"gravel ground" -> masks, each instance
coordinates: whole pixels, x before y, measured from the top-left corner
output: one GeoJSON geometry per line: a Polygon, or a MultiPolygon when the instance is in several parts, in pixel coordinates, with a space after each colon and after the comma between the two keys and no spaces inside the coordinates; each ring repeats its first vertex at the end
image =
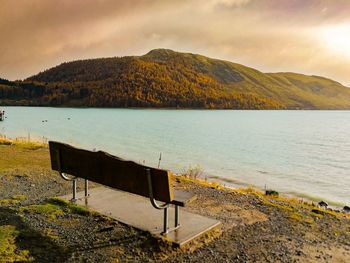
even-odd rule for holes
{"type": "Polygon", "coordinates": [[[38,169],[0,171],[0,226],[13,225],[20,231],[16,239],[16,245],[18,249],[28,250],[35,262],[145,262],[154,261],[177,262],[350,262],[350,219],[328,213],[313,213],[311,206],[292,201],[267,197],[254,193],[220,189],[215,185],[196,183],[191,180],[177,178],[174,183],[175,187],[196,193],[199,198],[184,209],[189,211],[217,219],[222,222],[222,229],[181,249],[176,248],[144,232],[99,215],[75,213],[65,207],[61,207],[60,213],[54,214],[31,210],[32,205],[45,205],[51,197],[70,193],[70,184],[60,179],[57,173],[50,171],[49,167],[38,169]],[[15,202],[6,202],[6,200],[15,200],[15,202]]]}

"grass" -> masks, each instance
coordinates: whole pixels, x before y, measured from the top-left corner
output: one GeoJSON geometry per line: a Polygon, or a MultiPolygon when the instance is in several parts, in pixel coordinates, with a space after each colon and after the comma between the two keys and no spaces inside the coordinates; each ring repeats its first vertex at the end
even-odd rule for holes
{"type": "Polygon", "coordinates": [[[66,208],[67,209],[72,213],[81,215],[86,216],[94,215],[94,212],[84,207],[57,197],[55,197],[48,200],[49,203],[55,205],[66,208]]]}
{"type": "Polygon", "coordinates": [[[11,145],[18,146],[18,147],[30,150],[34,150],[42,148],[46,148],[49,146],[46,144],[42,143],[33,141],[29,141],[25,139],[21,138],[10,139],[8,138],[0,138],[0,145],[11,145]]]}
{"type": "Polygon", "coordinates": [[[16,240],[19,234],[19,232],[16,228],[15,226],[9,225],[2,225],[4,226],[0,226],[0,261],[3,262],[30,262],[34,260],[29,255],[29,251],[27,250],[22,250],[17,248],[16,244],[16,240]]]}
{"type": "Polygon", "coordinates": [[[253,188],[254,187],[246,187],[248,188],[243,188],[233,189],[232,191],[236,193],[243,194],[252,194],[258,196],[264,196],[263,192],[259,191],[258,190],[253,188]]]}
{"type": "Polygon", "coordinates": [[[76,214],[84,216],[90,216],[95,214],[95,213],[82,206],[80,206],[74,203],[65,200],[60,198],[55,197],[48,200],[46,203],[42,204],[25,206],[20,208],[20,211],[26,213],[32,213],[39,214],[43,215],[49,219],[53,220],[67,212],[68,213],[76,214]]]}
{"type": "Polygon", "coordinates": [[[45,169],[50,170],[50,164],[49,153],[47,145],[41,143],[31,142],[26,142],[0,138],[0,150],[1,154],[0,163],[0,173],[7,172],[15,171],[19,171],[18,175],[19,174],[24,174],[30,171],[35,171],[45,169]],[[33,159],[33,153],[36,156],[33,159]]]}
{"type": "Polygon", "coordinates": [[[0,206],[7,206],[14,205],[19,203],[19,200],[7,199],[2,199],[4,200],[0,200],[0,206]]]}
{"type": "Polygon", "coordinates": [[[339,212],[338,212],[331,210],[321,209],[316,207],[315,206],[312,210],[314,214],[323,215],[328,215],[336,217],[343,217],[349,219],[350,219],[350,214],[339,212]]]}
{"type": "Polygon", "coordinates": [[[289,217],[292,221],[293,220],[311,225],[314,223],[314,219],[311,217],[307,215],[301,214],[294,211],[290,213],[289,217]]]}
{"type": "Polygon", "coordinates": [[[231,191],[231,189],[229,189],[218,183],[214,181],[209,181],[201,179],[191,177],[184,175],[179,175],[181,176],[177,176],[173,177],[177,180],[179,180],[185,182],[190,182],[214,189],[218,189],[231,191]]]}
{"type": "Polygon", "coordinates": [[[280,210],[291,212],[294,211],[294,208],[290,206],[290,204],[289,203],[285,204],[281,204],[280,202],[274,202],[274,200],[273,199],[269,199],[265,198],[264,200],[263,198],[263,203],[266,205],[278,208],[280,210]]]}
{"type": "Polygon", "coordinates": [[[60,206],[48,203],[44,203],[46,204],[33,205],[22,207],[20,209],[21,212],[28,213],[40,214],[43,215],[49,219],[55,219],[58,217],[56,216],[62,215],[65,213],[64,212],[60,206]]]}
{"type": "Polygon", "coordinates": [[[202,177],[204,173],[203,169],[198,165],[193,166],[191,165],[190,164],[188,168],[184,168],[181,174],[181,176],[183,176],[194,179],[198,179],[202,178],[202,177]]]}
{"type": "Polygon", "coordinates": [[[27,196],[23,195],[14,195],[10,198],[14,200],[22,201],[27,199],[27,196]]]}

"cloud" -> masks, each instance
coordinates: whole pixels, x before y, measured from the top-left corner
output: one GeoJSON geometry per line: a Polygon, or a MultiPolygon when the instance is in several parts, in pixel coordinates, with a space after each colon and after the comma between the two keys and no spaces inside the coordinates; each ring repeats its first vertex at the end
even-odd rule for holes
{"type": "Polygon", "coordinates": [[[250,0],[208,0],[204,2],[202,1],[197,1],[202,10],[209,11],[211,11],[216,8],[234,8],[242,6],[247,4],[252,1],[250,0]]]}
{"type": "Polygon", "coordinates": [[[1,0],[0,17],[0,77],[6,77],[10,79],[24,78],[62,62],[83,58],[134,55],[141,55],[154,48],[163,47],[188,52],[197,53],[233,61],[255,67],[263,71],[294,71],[329,76],[350,85],[347,69],[350,65],[350,59],[340,52],[332,49],[321,36],[324,28],[330,28],[350,23],[350,1],[340,0],[292,0],[288,1],[274,0],[181,0],[177,1],[151,0],[132,0],[128,1],[116,0],[34,0],[30,1],[22,0],[1,0]]]}
{"type": "Polygon", "coordinates": [[[217,5],[222,5],[230,7],[235,6],[240,6],[246,4],[250,2],[250,0],[214,0],[210,1],[217,5]]]}

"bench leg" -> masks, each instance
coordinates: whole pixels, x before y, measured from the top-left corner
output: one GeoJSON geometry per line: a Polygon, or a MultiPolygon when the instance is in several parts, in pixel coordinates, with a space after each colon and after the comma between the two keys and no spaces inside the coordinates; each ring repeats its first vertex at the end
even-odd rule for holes
{"type": "Polygon", "coordinates": [[[168,208],[164,208],[164,216],[163,229],[163,233],[161,234],[167,234],[168,232],[168,208]]]}
{"type": "Polygon", "coordinates": [[[88,183],[89,183],[87,179],[85,179],[85,197],[88,197],[89,196],[88,189],[88,183]]]}
{"type": "Polygon", "coordinates": [[[163,232],[160,234],[164,235],[168,234],[170,231],[174,231],[178,229],[180,227],[179,214],[179,206],[175,206],[175,223],[174,228],[170,228],[169,230],[168,221],[168,208],[164,208],[164,217],[163,228],[163,232]]]}
{"type": "Polygon", "coordinates": [[[77,201],[76,197],[77,185],[77,181],[75,178],[72,182],[73,197],[71,200],[72,202],[76,202],[77,201]]]}
{"type": "Polygon", "coordinates": [[[176,228],[180,225],[179,220],[179,206],[175,205],[175,228],[176,228]]]}

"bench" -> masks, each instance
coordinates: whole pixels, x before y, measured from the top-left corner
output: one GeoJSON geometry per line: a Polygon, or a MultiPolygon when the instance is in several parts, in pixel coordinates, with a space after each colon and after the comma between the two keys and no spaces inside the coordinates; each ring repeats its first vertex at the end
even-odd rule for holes
{"type": "Polygon", "coordinates": [[[111,188],[127,192],[149,198],[153,207],[157,209],[164,210],[163,227],[163,235],[180,228],[180,222],[179,207],[183,207],[190,202],[195,199],[195,195],[185,192],[174,190],[171,185],[171,181],[172,175],[170,171],[154,168],[139,164],[135,162],[122,159],[102,151],[95,152],[76,148],[67,144],[51,141],[50,140],[49,145],[52,170],[58,171],[62,178],[68,181],[72,181],[73,195],[71,201],[76,202],[76,198],[77,182],[78,178],[85,179],[85,198],[89,197],[88,186],[88,182],[92,181],[111,188]],[[175,219],[174,227],[169,228],[168,219],[168,209],[170,205],[175,206],[175,219]]]}

